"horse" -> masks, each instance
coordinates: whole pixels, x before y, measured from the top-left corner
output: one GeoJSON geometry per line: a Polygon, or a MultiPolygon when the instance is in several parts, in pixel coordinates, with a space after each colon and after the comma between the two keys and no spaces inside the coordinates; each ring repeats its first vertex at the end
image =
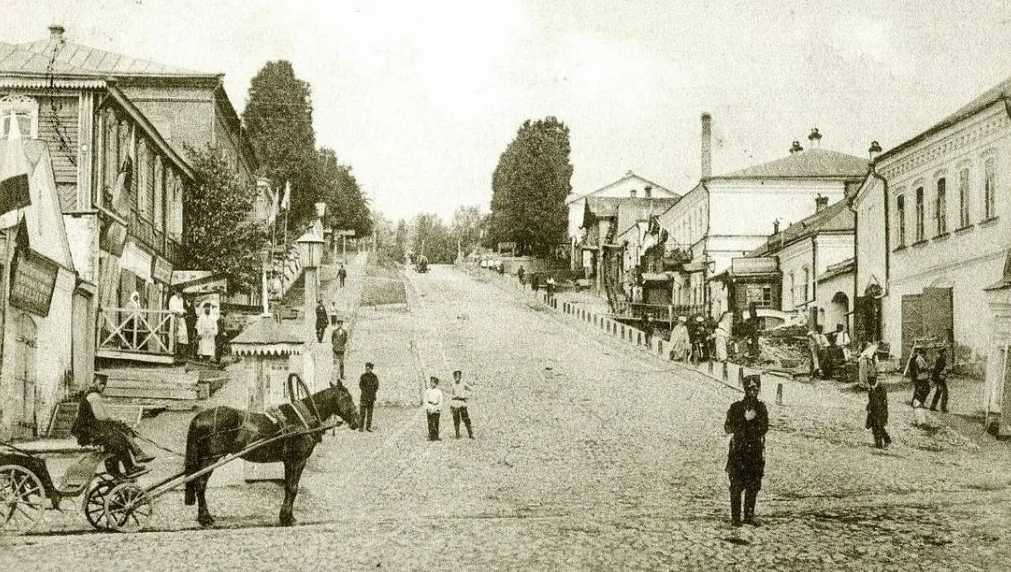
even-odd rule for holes
{"type": "MultiPolygon", "coordinates": [[[[277,436],[277,425],[265,414],[221,406],[200,412],[192,419],[188,430],[185,457],[185,474],[191,475],[229,454],[237,453],[257,441],[277,436]]],[[[320,440],[320,432],[280,439],[241,455],[244,460],[256,463],[284,462],[285,495],[279,517],[281,526],[292,526],[296,521],[292,513],[299,482],[308,458],[320,440]]],[[[359,426],[358,411],[350,394],[343,384],[339,383],[296,402],[309,411],[318,410],[319,422],[324,423],[336,413],[353,430],[359,426]]],[[[205,493],[212,471],[186,483],[184,505],[191,506],[198,500],[198,523],[205,527],[213,526],[214,520],[207,507],[205,493]]]]}

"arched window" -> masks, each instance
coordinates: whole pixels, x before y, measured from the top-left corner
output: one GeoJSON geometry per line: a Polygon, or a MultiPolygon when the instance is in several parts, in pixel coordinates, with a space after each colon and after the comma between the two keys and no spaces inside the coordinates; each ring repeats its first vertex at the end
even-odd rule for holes
{"type": "Polygon", "coordinates": [[[0,134],[0,140],[8,137],[10,130],[12,116],[16,121],[20,134],[24,138],[38,139],[38,130],[39,108],[38,103],[34,98],[18,95],[8,95],[0,99],[0,126],[2,130],[0,134]]]}

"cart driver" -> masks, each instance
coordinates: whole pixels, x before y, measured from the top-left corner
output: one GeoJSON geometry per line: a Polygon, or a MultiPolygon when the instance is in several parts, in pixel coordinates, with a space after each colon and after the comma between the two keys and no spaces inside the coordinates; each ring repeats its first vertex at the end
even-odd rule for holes
{"type": "Polygon", "coordinates": [[[108,378],[106,374],[96,373],[93,384],[84,394],[80,401],[78,415],[71,429],[71,434],[77,437],[80,445],[98,445],[114,456],[106,463],[110,472],[119,473],[119,463],[123,469],[121,474],[126,477],[136,476],[146,471],[146,468],[139,464],[151,461],[155,458],[144,453],[131,439],[132,431],[126,424],[109,416],[102,394],[106,387],[108,378]]]}

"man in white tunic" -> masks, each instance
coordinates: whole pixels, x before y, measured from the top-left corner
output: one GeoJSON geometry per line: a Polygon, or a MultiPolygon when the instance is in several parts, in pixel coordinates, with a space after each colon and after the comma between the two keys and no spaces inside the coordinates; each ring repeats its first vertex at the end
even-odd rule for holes
{"type": "Polygon", "coordinates": [[[198,354],[209,359],[213,359],[216,353],[215,340],[218,333],[218,326],[216,317],[211,314],[211,307],[209,304],[204,306],[204,312],[199,317],[196,326],[197,334],[199,338],[199,343],[198,354]]]}

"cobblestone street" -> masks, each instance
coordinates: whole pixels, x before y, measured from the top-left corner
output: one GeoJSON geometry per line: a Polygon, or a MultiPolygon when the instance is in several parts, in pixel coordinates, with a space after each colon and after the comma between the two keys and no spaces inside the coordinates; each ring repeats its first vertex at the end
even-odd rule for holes
{"type": "MultiPolygon", "coordinates": [[[[775,383],[766,383],[761,396],[770,410],[766,477],[757,508],[762,527],[730,527],[722,418],[739,393],[709,378],[612,339],[488,278],[434,265],[428,274],[410,274],[412,305],[390,322],[414,329],[419,370],[413,379],[384,379],[382,355],[374,357],[382,387],[406,387],[431,374],[451,383],[450,371],[460,368],[477,386],[471,408],[477,440],[455,439],[449,410],[442,412],[442,442],[426,442],[424,414],[415,407],[378,407],[375,434],[339,431],[325,438],[307,469],[295,507],[298,527],[275,527],[282,490],[266,483],[210,488],[207,498],[218,519],[218,529],[199,530],[192,507],[183,507],[181,491],[159,499],[149,532],[119,535],[84,532],[87,526],[78,514],[50,514],[41,529],[60,532],[2,540],[0,570],[191,570],[195,569],[304,570],[630,570],[1003,570],[1010,556],[1011,485],[1007,447],[994,441],[975,442],[945,428],[923,431],[912,427],[899,395],[891,396],[893,447],[878,452],[863,427],[865,395],[843,393],[828,385],[786,384],[784,406],[774,405],[775,383]]],[[[352,336],[353,359],[369,358],[368,336],[352,336]]],[[[348,366],[349,384],[357,394],[358,362],[348,366]]]]}

